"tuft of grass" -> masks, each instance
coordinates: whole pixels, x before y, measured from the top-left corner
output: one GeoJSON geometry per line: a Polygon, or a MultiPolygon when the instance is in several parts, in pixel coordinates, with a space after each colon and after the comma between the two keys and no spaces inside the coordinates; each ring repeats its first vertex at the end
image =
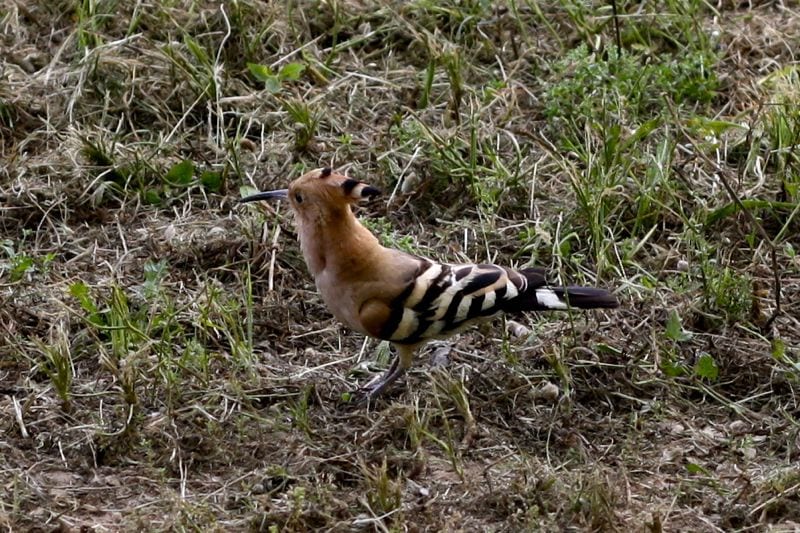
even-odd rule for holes
{"type": "Polygon", "coordinates": [[[402,500],[402,486],[400,480],[392,479],[387,464],[386,456],[384,455],[379,464],[368,465],[365,461],[361,463],[361,471],[363,476],[366,492],[366,501],[370,512],[376,516],[385,516],[390,515],[401,508],[402,500]]]}
{"type": "Polygon", "coordinates": [[[465,73],[465,68],[464,59],[457,49],[442,54],[440,61],[443,65],[449,81],[450,91],[450,100],[449,107],[451,112],[451,116],[458,126],[461,122],[461,111],[462,101],[464,97],[464,84],[463,80],[465,73]]]}
{"type": "Polygon", "coordinates": [[[287,114],[294,131],[294,145],[296,150],[302,151],[307,150],[314,139],[322,116],[318,110],[301,100],[287,100],[282,104],[287,114]]]}
{"type": "Polygon", "coordinates": [[[721,313],[727,322],[731,323],[744,321],[748,318],[753,307],[752,297],[753,293],[752,281],[748,275],[737,272],[728,267],[720,268],[710,264],[704,271],[706,283],[706,303],[708,311],[714,313],[721,313]]]}
{"type": "Polygon", "coordinates": [[[556,67],[556,80],[547,86],[545,112],[556,128],[566,126],[568,134],[581,135],[584,123],[592,125],[596,121],[608,124],[638,125],[663,113],[665,97],[679,106],[687,105],[708,104],[714,97],[719,85],[713,67],[717,58],[702,51],[695,51],[687,54],[650,57],[626,51],[619,57],[613,56],[602,58],[583,43],[570,52],[556,67]]]}
{"type": "Polygon", "coordinates": [[[107,200],[124,201],[132,194],[136,196],[140,202],[146,205],[158,205],[171,203],[177,198],[196,191],[219,193],[224,187],[227,169],[217,170],[199,167],[190,159],[183,159],[176,162],[171,158],[157,158],[158,148],[150,143],[139,143],[130,147],[121,142],[95,141],[89,138],[84,138],[81,153],[87,159],[96,178],[92,200],[95,205],[103,205],[107,200]]]}
{"type": "Polygon", "coordinates": [[[431,177],[428,193],[434,199],[441,197],[452,197],[454,185],[457,192],[465,192],[469,200],[476,204],[489,217],[502,208],[503,201],[513,201],[504,194],[521,186],[522,181],[520,166],[524,155],[518,152],[512,161],[504,161],[497,153],[495,146],[495,139],[483,138],[477,123],[477,115],[473,114],[462,135],[445,136],[421,122],[415,117],[401,123],[398,130],[398,137],[402,143],[414,143],[424,154],[430,166],[425,170],[431,177]]]}
{"type": "Polygon", "coordinates": [[[771,98],[764,119],[765,164],[774,165],[776,174],[780,177],[781,185],[780,199],[791,202],[797,202],[800,192],[800,157],[797,150],[800,145],[800,112],[795,105],[800,94],[800,72],[796,67],[788,66],[778,70],[761,80],[771,98]]]}
{"type": "Polygon", "coordinates": [[[87,52],[103,44],[103,30],[113,18],[113,13],[117,4],[116,0],[75,0],[75,15],[77,19],[77,26],[78,30],[77,39],[78,44],[82,51],[87,52]]]}
{"type": "Polygon", "coordinates": [[[37,339],[36,344],[43,357],[41,364],[61,402],[62,409],[68,413],[72,411],[72,387],[75,376],[75,372],[72,351],[66,329],[62,326],[57,326],[52,329],[50,338],[47,343],[37,339]]]}
{"type": "Polygon", "coordinates": [[[139,343],[147,338],[137,324],[139,317],[132,315],[127,296],[122,288],[114,285],[111,290],[107,311],[105,315],[106,330],[109,335],[110,351],[101,353],[101,360],[103,364],[113,375],[117,379],[122,392],[122,398],[128,406],[133,407],[138,404],[137,385],[139,381],[141,370],[141,358],[138,352],[139,343]]]}
{"type": "Polygon", "coordinates": [[[28,278],[32,278],[36,273],[46,276],[50,267],[52,262],[56,259],[56,255],[52,252],[44,254],[42,257],[33,257],[27,254],[25,250],[24,238],[19,243],[11,239],[5,239],[0,242],[0,249],[4,252],[5,258],[0,264],[0,274],[6,274],[10,283],[18,283],[28,278]]]}
{"type": "Polygon", "coordinates": [[[303,389],[298,398],[290,407],[291,420],[293,425],[305,433],[308,437],[313,437],[313,432],[310,425],[309,404],[309,400],[313,391],[312,387],[307,386],[303,389]]]}
{"type": "Polygon", "coordinates": [[[596,473],[585,477],[573,501],[573,510],[579,517],[580,522],[585,520],[585,524],[593,530],[602,530],[613,529],[618,521],[614,509],[616,505],[616,493],[606,477],[599,473],[596,473]]]}

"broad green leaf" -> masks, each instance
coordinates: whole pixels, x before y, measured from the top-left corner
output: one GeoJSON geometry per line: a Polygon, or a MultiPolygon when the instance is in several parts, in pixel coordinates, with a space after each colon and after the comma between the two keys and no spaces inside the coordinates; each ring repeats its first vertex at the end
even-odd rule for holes
{"type": "Polygon", "coordinates": [[[15,282],[22,279],[27,271],[33,268],[34,264],[33,258],[27,255],[17,255],[12,260],[12,267],[10,273],[10,281],[15,282]]]}
{"type": "Polygon", "coordinates": [[[783,340],[779,338],[772,339],[771,354],[773,358],[779,361],[783,361],[786,357],[786,348],[785,344],[783,340]]]}
{"type": "Polygon", "coordinates": [[[247,66],[250,72],[254,77],[260,81],[265,81],[267,78],[275,76],[271,70],[268,66],[254,63],[249,63],[248,61],[247,66]]]}
{"type": "Polygon", "coordinates": [[[264,83],[266,90],[272,94],[280,93],[281,87],[281,78],[273,72],[268,66],[254,63],[248,63],[247,65],[250,72],[256,79],[264,83]]]}
{"type": "Polygon", "coordinates": [[[81,306],[86,312],[93,313],[97,311],[97,309],[89,294],[89,287],[84,283],[79,281],[70,285],[69,290],[70,295],[76,298],[81,306]]]}
{"type": "Polygon", "coordinates": [[[99,326],[103,324],[103,320],[98,312],[97,307],[90,294],[88,286],[80,281],[70,285],[69,290],[70,295],[77,299],[82,309],[87,313],[89,322],[99,326]]]}
{"type": "Polygon", "coordinates": [[[294,81],[298,80],[306,68],[305,64],[293,62],[295,63],[288,63],[282,67],[279,73],[279,77],[284,80],[294,81]]]}
{"type": "Polygon", "coordinates": [[[694,373],[700,377],[710,381],[714,381],[718,378],[719,372],[718,366],[712,356],[707,353],[703,353],[699,358],[694,368],[694,373]]]}
{"type": "Polygon", "coordinates": [[[560,254],[564,257],[566,257],[570,255],[571,249],[571,244],[569,240],[565,239],[560,243],[559,248],[560,254]]]}
{"type": "Polygon", "coordinates": [[[689,473],[694,474],[699,474],[708,475],[708,470],[703,467],[695,463],[687,463],[686,468],[689,473]]]}
{"type": "Polygon", "coordinates": [[[150,188],[145,190],[141,192],[142,201],[149,205],[158,205],[161,201],[161,194],[159,190],[154,188],[150,188]]]}
{"type": "Polygon", "coordinates": [[[145,262],[143,269],[146,282],[156,283],[165,277],[168,272],[168,263],[164,258],[156,262],[150,261],[145,262]]]}
{"type": "Polygon", "coordinates": [[[734,122],[728,121],[709,119],[702,117],[694,117],[687,122],[689,126],[694,129],[712,133],[716,135],[719,135],[732,128],[746,130],[746,126],[734,122]]]}
{"type": "Polygon", "coordinates": [[[669,377],[678,377],[682,376],[686,374],[685,368],[681,365],[677,364],[670,360],[666,359],[662,359],[660,366],[662,372],[669,377]]]}
{"type": "Polygon", "coordinates": [[[222,186],[222,177],[220,173],[212,171],[204,171],[200,177],[200,181],[203,186],[208,189],[214,192],[219,192],[222,186]]]}
{"type": "Polygon", "coordinates": [[[679,316],[677,310],[673,309],[669,315],[666,326],[666,334],[668,338],[674,341],[679,342],[685,341],[691,339],[691,333],[687,332],[683,330],[681,321],[679,316]]]}
{"type": "Polygon", "coordinates": [[[194,163],[190,160],[185,160],[174,165],[165,175],[164,180],[171,185],[189,185],[194,174],[194,163]]]}
{"type": "Polygon", "coordinates": [[[281,90],[281,84],[280,79],[276,76],[271,76],[264,80],[265,88],[268,92],[272,94],[278,94],[281,90]]]}
{"type": "Polygon", "coordinates": [[[166,260],[163,259],[156,262],[150,261],[145,262],[144,267],[144,276],[145,280],[143,285],[147,296],[152,297],[158,294],[158,291],[162,281],[168,273],[168,264],[166,260]]]}

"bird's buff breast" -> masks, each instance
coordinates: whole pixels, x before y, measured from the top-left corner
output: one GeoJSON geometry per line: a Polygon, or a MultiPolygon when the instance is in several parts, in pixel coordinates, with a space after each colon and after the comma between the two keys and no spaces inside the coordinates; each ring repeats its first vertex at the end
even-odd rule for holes
{"type": "Polygon", "coordinates": [[[368,335],[369,334],[362,326],[356,313],[360,306],[350,292],[346,290],[342,290],[341,286],[335,285],[323,269],[315,278],[315,283],[319,293],[323,301],[334,317],[352,330],[368,335]]]}

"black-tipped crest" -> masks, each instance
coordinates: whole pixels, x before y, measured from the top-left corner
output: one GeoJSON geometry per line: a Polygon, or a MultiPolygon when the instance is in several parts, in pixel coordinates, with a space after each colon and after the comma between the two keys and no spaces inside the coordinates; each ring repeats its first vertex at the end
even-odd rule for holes
{"type": "Polygon", "coordinates": [[[351,195],[356,186],[360,183],[358,180],[348,178],[342,185],[342,187],[346,195],[351,195]]]}
{"type": "Polygon", "coordinates": [[[374,187],[370,186],[367,186],[363,188],[361,192],[361,196],[365,198],[372,198],[381,194],[380,190],[374,187]]]}
{"type": "Polygon", "coordinates": [[[380,190],[365,183],[348,177],[341,185],[344,194],[349,197],[357,200],[370,199],[380,194],[380,190]]]}

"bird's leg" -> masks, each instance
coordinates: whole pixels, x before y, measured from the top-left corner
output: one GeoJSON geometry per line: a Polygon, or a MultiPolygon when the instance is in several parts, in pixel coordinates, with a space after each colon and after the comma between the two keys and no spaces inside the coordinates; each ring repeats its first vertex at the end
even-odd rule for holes
{"type": "Polygon", "coordinates": [[[389,369],[383,374],[379,380],[372,384],[365,387],[362,391],[364,395],[363,400],[368,400],[376,398],[380,395],[395,381],[404,374],[411,365],[415,348],[411,346],[403,345],[395,345],[398,352],[389,369]]]}

